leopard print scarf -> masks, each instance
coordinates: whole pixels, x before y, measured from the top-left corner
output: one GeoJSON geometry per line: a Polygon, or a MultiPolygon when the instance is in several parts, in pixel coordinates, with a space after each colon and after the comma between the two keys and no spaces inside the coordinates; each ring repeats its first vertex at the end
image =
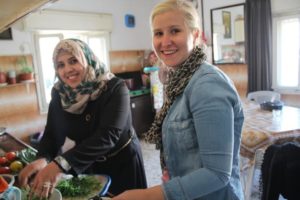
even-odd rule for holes
{"type": "Polygon", "coordinates": [[[206,55],[200,47],[196,47],[186,61],[181,64],[175,71],[171,70],[168,75],[169,79],[167,81],[165,89],[165,98],[164,103],[160,111],[156,115],[152,124],[151,128],[144,134],[145,140],[147,142],[156,144],[156,148],[162,150],[162,138],[161,129],[163,121],[168,112],[168,111],[178,95],[182,94],[185,88],[193,75],[204,61],[206,60],[206,55]]]}

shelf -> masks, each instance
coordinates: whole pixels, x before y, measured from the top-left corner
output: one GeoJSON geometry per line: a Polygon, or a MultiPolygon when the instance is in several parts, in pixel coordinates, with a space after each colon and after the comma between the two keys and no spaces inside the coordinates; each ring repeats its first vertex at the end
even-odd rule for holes
{"type": "Polygon", "coordinates": [[[13,84],[6,84],[6,85],[2,83],[0,83],[0,89],[3,88],[14,87],[26,84],[35,83],[35,80],[29,80],[31,81],[26,81],[13,84]]]}

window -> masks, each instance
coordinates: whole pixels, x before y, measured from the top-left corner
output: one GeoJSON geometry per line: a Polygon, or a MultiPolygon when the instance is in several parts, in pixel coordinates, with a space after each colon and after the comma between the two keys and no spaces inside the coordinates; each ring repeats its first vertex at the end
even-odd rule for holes
{"type": "Polygon", "coordinates": [[[288,15],[283,15],[274,17],[273,23],[274,29],[274,63],[275,69],[274,67],[273,85],[274,89],[279,91],[283,93],[300,93],[300,14],[292,14],[288,15]]]}
{"type": "Polygon", "coordinates": [[[76,38],[81,40],[87,43],[91,48],[99,59],[107,66],[109,66],[108,60],[108,44],[109,38],[108,33],[102,32],[85,32],[65,31],[61,31],[58,33],[36,33],[34,38],[37,51],[36,53],[37,61],[37,65],[38,85],[39,102],[41,114],[47,112],[48,108],[51,98],[51,90],[55,81],[55,73],[53,65],[52,56],[55,47],[57,43],[61,40],[65,38],[76,38]]]}

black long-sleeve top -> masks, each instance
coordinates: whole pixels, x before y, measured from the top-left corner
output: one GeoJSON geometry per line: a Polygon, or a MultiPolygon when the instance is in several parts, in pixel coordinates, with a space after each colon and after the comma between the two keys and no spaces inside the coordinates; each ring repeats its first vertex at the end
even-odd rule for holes
{"type": "Polygon", "coordinates": [[[67,112],[62,109],[61,100],[57,91],[53,88],[52,95],[52,99],[50,103],[46,127],[38,149],[38,156],[51,160],[58,155],[67,137],[75,141],[75,146],[61,155],[61,156],[65,158],[71,166],[74,173],[80,174],[93,164],[96,160],[110,152],[113,152],[119,140],[121,135],[129,132],[131,127],[130,97],[126,86],[123,81],[116,77],[108,81],[107,90],[100,95],[100,97],[93,101],[89,102],[85,110],[82,114],[72,114],[67,112]]]}

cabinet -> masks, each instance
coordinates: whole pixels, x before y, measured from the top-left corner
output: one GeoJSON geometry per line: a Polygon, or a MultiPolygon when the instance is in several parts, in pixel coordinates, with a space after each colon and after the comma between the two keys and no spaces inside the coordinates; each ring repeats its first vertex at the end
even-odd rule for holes
{"type": "Polygon", "coordinates": [[[147,94],[143,95],[135,96],[131,97],[131,108],[133,125],[138,136],[141,136],[141,134],[149,130],[150,127],[154,119],[155,113],[152,103],[152,98],[150,94],[147,94]]]}

